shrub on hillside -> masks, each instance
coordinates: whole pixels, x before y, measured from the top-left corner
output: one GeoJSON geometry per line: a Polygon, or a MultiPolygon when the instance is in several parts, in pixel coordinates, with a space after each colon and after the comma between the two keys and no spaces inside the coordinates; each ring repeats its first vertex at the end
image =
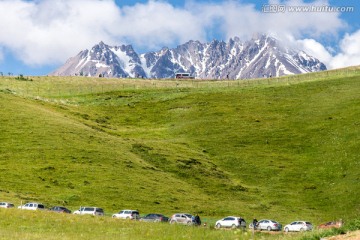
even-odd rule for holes
{"type": "Polygon", "coordinates": [[[15,78],[16,80],[25,81],[33,81],[31,78],[27,77],[26,78],[22,75],[24,74],[20,74],[19,76],[15,78]]]}

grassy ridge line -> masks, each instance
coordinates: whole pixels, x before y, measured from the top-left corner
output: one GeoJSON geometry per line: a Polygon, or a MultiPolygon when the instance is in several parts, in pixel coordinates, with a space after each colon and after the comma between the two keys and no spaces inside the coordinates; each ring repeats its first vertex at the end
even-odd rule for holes
{"type": "Polygon", "coordinates": [[[20,95],[28,96],[47,97],[59,97],[67,95],[69,96],[92,93],[101,93],[118,90],[141,89],[145,88],[150,89],[175,88],[175,89],[184,88],[212,88],[243,87],[276,86],[294,84],[304,82],[324,80],[332,78],[347,77],[355,76],[359,74],[359,67],[350,67],[350,68],[303,74],[285,76],[276,78],[240,80],[183,80],[179,81],[174,79],[170,80],[136,79],[95,78],[91,77],[30,77],[28,81],[13,81],[16,77],[1,77],[0,88],[6,89],[20,95]]]}

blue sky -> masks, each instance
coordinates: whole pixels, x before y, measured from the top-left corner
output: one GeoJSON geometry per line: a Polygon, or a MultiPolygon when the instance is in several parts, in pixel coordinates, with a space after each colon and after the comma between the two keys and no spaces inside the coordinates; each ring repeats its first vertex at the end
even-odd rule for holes
{"type": "Polygon", "coordinates": [[[62,65],[69,58],[101,41],[111,45],[132,44],[138,53],[158,50],[165,46],[172,48],[191,39],[206,42],[216,39],[226,41],[230,38],[237,36],[244,41],[250,39],[255,32],[271,34],[290,47],[301,49],[324,62],[329,69],[354,65],[360,65],[360,0],[343,1],[319,0],[314,1],[302,0],[279,0],[259,1],[237,0],[204,0],[200,1],[188,0],[142,0],[138,1],[118,0],[0,0],[0,70],[3,74],[46,75],[62,65]]]}

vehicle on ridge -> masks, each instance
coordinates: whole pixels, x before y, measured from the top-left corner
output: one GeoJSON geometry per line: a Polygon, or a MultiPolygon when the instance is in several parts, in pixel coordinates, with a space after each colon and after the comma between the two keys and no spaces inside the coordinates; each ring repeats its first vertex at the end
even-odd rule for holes
{"type": "Polygon", "coordinates": [[[194,79],[194,75],[193,77],[190,73],[180,72],[178,73],[176,73],[175,76],[176,79],[194,79]]]}

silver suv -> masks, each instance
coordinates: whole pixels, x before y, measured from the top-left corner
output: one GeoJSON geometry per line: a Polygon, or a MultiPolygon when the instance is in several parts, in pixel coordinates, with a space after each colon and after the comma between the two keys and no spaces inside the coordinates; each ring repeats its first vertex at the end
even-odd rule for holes
{"type": "Polygon", "coordinates": [[[18,207],[19,209],[34,210],[44,210],[46,209],[44,205],[40,203],[25,203],[27,204],[18,207]]]}
{"type": "Polygon", "coordinates": [[[178,223],[181,224],[185,224],[190,225],[195,224],[195,217],[193,215],[186,213],[176,213],[171,216],[170,221],[169,219],[170,224],[178,223]]]}
{"type": "Polygon", "coordinates": [[[75,211],[74,210],[74,214],[85,215],[87,214],[92,215],[104,216],[104,212],[102,208],[94,207],[80,207],[80,209],[75,211]]]}

